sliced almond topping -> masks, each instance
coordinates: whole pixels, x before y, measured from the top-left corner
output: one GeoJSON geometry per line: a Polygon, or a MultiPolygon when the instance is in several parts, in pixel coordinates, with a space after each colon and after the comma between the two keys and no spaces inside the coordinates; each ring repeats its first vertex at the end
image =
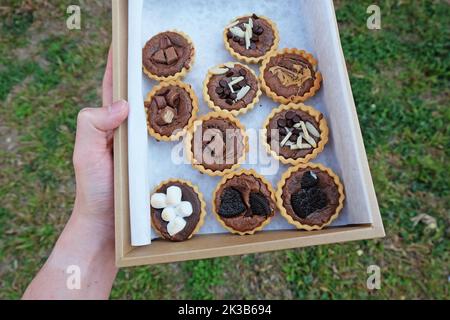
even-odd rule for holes
{"type": "Polygon", "coordinates": [[[228,25],[225,29],[229,29],[237,25],[238,23],[239,25],[239,20],[237,20],[228,25]]]}
{"type": "Polygon", "coordinates": [[[315,141],[313,137],[309,136],[304,136],[304,138],[309,144],[315,148],[317,147],[317,143],[315,141]]]}
{"type": "Polygon", "coordinates": [[[228,62],[224,64],[224,66],[231,69],[232,68],[234,68],[235,64],[236,63],[230,62],[228,62]]]}
{"type": "Polygon", "coordinates": [[[252,37],[252,29],[249,24],[246,24],[245,37],[246,49],[249,49],[250,47],[250,40],[252,37]]]}
{"type": "Polygon", "coordinates": [[[310,122],[306,122],[305,124],[307,129],[309,132],[310,133],[314,136],[318,138],[320,137],[320,133],[318,131],[310,122]]]}
{"type": "Polygon", "coordinates": [[[252,27],[254,26],[252,18],[249,18],[248,25],[249,23],[250,28],[254,28],[252,27]]]}
{"type": "Polygon", "coordinates": [[[245,97],[250,90],[251,89],[250,86],[246,85],[248,86],[244,86],[237,94],[236,100],[240,100],[245,97]]]}
{"type": "Polygon", "coordinates": [[[280,146],[283,147],[287,142],[292,134],[291,132],[288,132],[284,139],[281,141],[280,146]]]}
{"type": "Polygon", "coordinates": [[[227,73],[229,69],[228,68],[224,68],[216,67],[211,69],[210,68],[210,73],[214,75],[221,75],[227,73]]]}
{"type": "Polygon", "coordinates": [[[310,136],[305,124],[303,121],[300,121],[300,123],[305,139],[310,136]]]}
{"type": "Polygon", "coordinates": [[[301,126],[301,124],[299,123],[297,123],[293,125],[293,127],[299,129],[301,126]]]}
{"type": "Polygon", "coordinates": [[[229,29],[232,34],[241,38],[244,38],[245,36],[245,32],[243,30],[236,26],[234,26],[229,29]]]}
{"type": "Polygon", "coordinates": [[[229,86],[233,86],[233,85],[238,83],[243,80],[244,80],[244,77],[240,76],[241,77],[238,77],[233,80],[229,83],[229,86]]]}

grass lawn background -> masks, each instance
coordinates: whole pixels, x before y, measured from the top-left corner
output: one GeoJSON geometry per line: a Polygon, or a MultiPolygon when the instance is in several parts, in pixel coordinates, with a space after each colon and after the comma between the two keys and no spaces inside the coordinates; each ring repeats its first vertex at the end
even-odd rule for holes
{"type": "MultiPolygon", "coordinates": [[[[380,5],[382,14],[382,31],[371,31],[366,28],[366,9],[373,1],[335,1],[341,37],[374,182],[387,235],[385,239],[324,246],[234,257],[125,269],[119,272],[112,294],[115,299],[203,298],[270,299],[293,298],[304,299],[369,298],[374,299],[449,298],[449,149],[449,123],[450,119],[449,94],[450,5],[448,1],[417,1],[397,0],[375,1],[380,5]],[[382,268],[382,288],[377,291],[367,291],[366,286],[366,269],[373,263],[382,268]],[[414,223],[411,219],[421,214],[426,214],[436,219],[436,229],[425,222],[414,223]]],[[[83,107],[100,105],[100,86],[111,36],[110,1],[30,1],[2,0],[0,11],[0,298],[20,298],[27,285],[45,261],[71,212],[74,196],[74,181],[71,160],[78,111],[83,107]],[[78,3],[82,9],[82,31],[70,31],[65,28],[66,7],[78,3]]]]}

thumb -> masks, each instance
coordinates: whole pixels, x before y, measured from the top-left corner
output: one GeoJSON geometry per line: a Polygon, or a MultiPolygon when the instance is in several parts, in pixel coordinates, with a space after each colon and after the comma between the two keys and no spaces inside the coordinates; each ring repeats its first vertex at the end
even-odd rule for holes
{"type": "Polygon", "coordinates": [[[89,162],[90,159],[111,149],[111,131],[117,128],[127,118],[129,109],[128,103],[125,101],[118,101],[110,106],[99,108],[85,108],[79,113],[77,121],[77,128],[74,155],[74,160],[75,164],[89,162]]]}
{"type": "MultiPolygon", "coordinates": [[[[90,132],[89,127],[98,131],[105,132],[113,130],[120,126],[120,125],[126,118],[128,114],[128,102],[121,100],[109,106],[100,108],[86,108],[81,111],[78,116],[78,121],[77,130],[86,131],[90,132]]],[[[84,134],[88,134],[87,132],[83,132],[84,134]]]]}

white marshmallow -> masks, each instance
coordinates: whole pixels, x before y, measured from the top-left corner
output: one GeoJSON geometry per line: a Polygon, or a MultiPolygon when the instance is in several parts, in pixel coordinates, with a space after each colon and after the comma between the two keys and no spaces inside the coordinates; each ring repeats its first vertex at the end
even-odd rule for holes
{"type": "Polygon", "coordinates": [[[180,217],[176,217],[175,219],[170,221],[167,226],[167,230],[170,236],[172,236],[178,233],[184,229],[186,225],[186,221],[182,218],[180,217]]]}
{"type": "Polygon", "coordinates": [[[162,209],[166,207],[167,205],[167,198],[165,194],[161,193],[156,193],[151,196],[151,206],[156,209],[162,209]]]}
{"type": "Polygon", "coordinates": [[[180,217],[189,217],[193,212],[193,208],[191,203],[187,201],[183,201],[176,207],[177,213],[177,215],[180,217]]]}
{"type": "Polygon", "coordinates": [[[175,219],[177,215],[177,213],[174,207],[166,207],[163,211],[161,215],[162,219],[167,222],[169,222],[175,219]]]}
{"type": "Polygon", "coordinates": [[[166,192],[167,198],[167,205],[170,206],[174,206],[178,205],[181,201],[182,197],[182,190],[178,187],[176,186],[172,186],[168,188],[166,192]]]}

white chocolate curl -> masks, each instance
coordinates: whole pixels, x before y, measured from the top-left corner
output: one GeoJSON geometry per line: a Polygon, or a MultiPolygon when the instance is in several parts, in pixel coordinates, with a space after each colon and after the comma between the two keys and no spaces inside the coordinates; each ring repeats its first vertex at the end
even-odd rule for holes
{"type": "Polygon", "coordinates": [[[167,206],[166,195],[162,193],[156,193],[152,195],[151,200],[151,206],[156,209],[162,209],[166,207],[167,206]]]}

